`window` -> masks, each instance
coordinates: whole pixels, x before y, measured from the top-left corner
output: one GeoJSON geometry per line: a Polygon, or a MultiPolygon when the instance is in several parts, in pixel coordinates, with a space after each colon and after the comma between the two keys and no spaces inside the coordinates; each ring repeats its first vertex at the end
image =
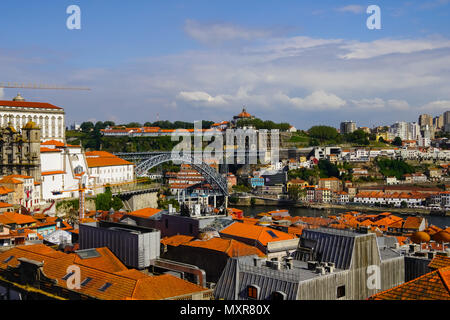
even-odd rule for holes
{"type": "Polygon", "coordinates": [[[65,275],[62,279],[62,280],[66,280],[70,278],[68,277],[70,277],[76,272],[73,271],[65,275]]]}
{"type": "Polygon", "coordinates": [[[87,277],[85,280],[84,279],[80,285],[83,287],[87,285],[92,279],[93,278],[87,277]]]}
{"type": "Polygon", "coordinates": [[[272,300],[286,300],[286,294],[280,291],[277,291],[272,293],[272,300]]]}
{"type": "Polygon", "coordinates": [[[102,287],[98,289],[99,291],[104,292],[112,285],[112,284],[108,282],[106,283],[102,286],[102,287]]]}
{"type": "Polygon", "coordinates": [[[259,287],[258,287],[254,285],[251,285],[247,287],[247,293],[248,299],[253,299],[257,300],[258,299],[259,287]]]}
{"type": "Polygon", "coordinates": [[[340,298],[345,296],[345,285],[337,287],[337,298],[340,298]]]}
{"type": "Polygon", "coordinates": [[[14,256],[10,256],[2,262],[7,263],[10,261],[14,258],[14,256]]]}

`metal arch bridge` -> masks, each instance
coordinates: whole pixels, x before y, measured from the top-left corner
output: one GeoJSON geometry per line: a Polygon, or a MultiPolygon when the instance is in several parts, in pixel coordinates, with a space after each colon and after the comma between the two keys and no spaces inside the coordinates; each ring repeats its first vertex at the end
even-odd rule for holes
{"type": "MultiPolygon", "coordinates": [[[[148,170],[162,163],[171,161],[187,163],[203,175],[208,183],[212,186],[216,186],[221,191],[224,196],[228,196],[228,186],[226,178],[223,177],[207,164],[203,162],[197,163],[192,155],[180,155],[172,154],[172,152],[168,152],[164,153],[150,153],[146,155],[142,154],[139,154],[139,158],[144,160],[138,163],[135,170],[137,176],[145,176],[148,170]]],[[[138,159],[132,154],[118,153],[114,155],[124,158],[131,158],[138,159]]]]}

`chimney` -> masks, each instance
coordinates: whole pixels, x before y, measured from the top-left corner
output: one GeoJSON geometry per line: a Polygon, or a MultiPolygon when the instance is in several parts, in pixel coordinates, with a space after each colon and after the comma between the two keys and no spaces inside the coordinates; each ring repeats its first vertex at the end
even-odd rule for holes
{"type": "Polygon", "coordinates": [[[286,257],[286,269],[293,269],[293,258],[291,257],[286,257]]]}
{"type": "Polygon", "coordinates": [[[317,267],[316,266],[315,272],[316,270],[316,273],[323,275],[325,274],[325,268],[321,266],[317,267]]]}

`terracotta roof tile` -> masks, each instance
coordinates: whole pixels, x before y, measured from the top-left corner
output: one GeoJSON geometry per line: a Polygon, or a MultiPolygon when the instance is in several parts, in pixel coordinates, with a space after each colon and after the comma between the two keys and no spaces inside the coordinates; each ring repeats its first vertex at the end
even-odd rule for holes
{"type": "Polygon", "coordinates": [[[439,255],[436,255],[432,260],[428,266],[428,267],[433,269],[437,269],[450,266],[450,257],[443,256],[439,255]]]}
{"type": "Polygon", "coordinates": [[[49,109],[57,109],[59,110],[63,108],[61,108],[48,103],[36,102],[16,101],[2,101],[4,100],[0,101],[0,106],[20,107],[33,108],[43,109],[41,108],[49,109]]]}
{"type": "Polygon", "coordinates": [[[233,237],[233,236],[259,241],[265,247],[269,242],[273,242],[277,241],[294,239],[296,237],[290,234],[276,230],[271,228],[260,226],[237,222],[235,222],[220,231],[220,234],[225,237],[229,236],[233,237]],[[271,233],[275,235],[275,237],[272,236],[271,233]]]}
{"type": "Polygon", "coordinates": [[[379,293],[369,298],[377,301],[378,300],[450,300],[450,267],[446,267],[426,274],[394,288],[379,293]]]}
{"type": "Polygon", "coordinates": [[[263,256],[264,254],[259,250],[254,247],[232,239],[226,239],[216,237],[206,241],[200,240],[191,241],[183,244],[181,246],[190,247],[203,248],[205,249],[222,252],[226,254],[230,257],[243,256],[254,255],[263,256]]]}
{"type": "Polygon", "coordinates": [[[125,214],[128,215],[139,217],[148,218],[158,213],[159,212],[161,212],[161,209],[149,208],[145,208],[138,210],[127,213],[125,214]]]}

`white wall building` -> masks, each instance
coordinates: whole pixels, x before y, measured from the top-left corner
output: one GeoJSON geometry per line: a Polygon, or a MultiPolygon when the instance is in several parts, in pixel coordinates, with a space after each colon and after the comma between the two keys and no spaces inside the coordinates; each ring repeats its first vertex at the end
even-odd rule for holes
{"type": "Polygon", "coordinates": [[[59,141],[65,141],[65,114],[64,109],[47,103],[35,102],[26,102],[19,94],[11,101],[0,101],[0,127],[7,126],[9,122],[18,132],[30,121],[35,122],[41,129],[41,140],[44,141],[53,139],[59,141]]]}
{"type": "Polygon", "coordinates": [[[118,157],[108,152],[100,151],[94,151],[90,152],[86,152],[86,159],[88,167],[88,172],[93,184],[96,185],[103,185],[109,183],[114,183],[129,182],[134,180],[134,164],[118,157]]]}

